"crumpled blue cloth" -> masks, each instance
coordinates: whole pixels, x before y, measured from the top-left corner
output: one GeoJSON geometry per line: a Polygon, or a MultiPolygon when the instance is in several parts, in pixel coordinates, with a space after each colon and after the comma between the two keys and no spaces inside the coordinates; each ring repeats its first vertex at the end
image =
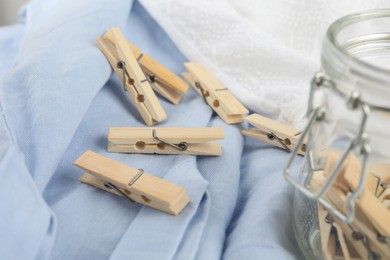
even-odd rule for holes
{"type": "Polygon", "coordinates": [[[0,258],[9,259],[244,259],[295,259],[300,257],[292,232],[291,217],[293,189],[282,179],[282,170],[288,156],[285,152],[250,139],[244,139],[240,132],[246,125],[227,125],[206,106],[202,98],[191,90],[177,107],[159,98],[169,118],[158,126],[174,127],[224,127],[225,139],[221,141],[224,154],[220,157],[205,157],[170,155],[113,154],[107,152],[107,128],[114,126],[144,126],[142,119],[123,90],[120,83],[104,56],[97,47],[95,38],[111,27],[119,27],[131,41],[176,73],[184,71],[183,64],[186,60],[173,43],[138,2],[113,0],[44,1],[34,0],[27,5],[23,13],[23,23],[10,28],[0,28],[0,176],[3,184],[0,190],[0,258]],[[191,201],[179,216],[174,217],[78,182],[83,172],[72,164],[87,148],[185,187],[191,201]]]}

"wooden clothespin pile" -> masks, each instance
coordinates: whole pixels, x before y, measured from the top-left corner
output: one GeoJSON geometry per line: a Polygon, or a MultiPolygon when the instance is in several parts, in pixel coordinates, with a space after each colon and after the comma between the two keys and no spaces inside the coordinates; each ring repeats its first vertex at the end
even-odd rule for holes
{"type": "MultiPolygon", "coordinates": [[[[157,61],[126,39],[124,35],[118,28],[108,30],[102,37],[97,38],[98,45],[123,85],[124,90],[129,96],[147,126],[152,126],[166,119],[167,115],[154,92],[155,91],[172,103],[177,105],[189,88],[188,84],[157,61]]],[[[82,182],[125,197],[130,200],[158,209],[176,216],[188,204],[189,199],[183,188],[136,169],[90,151],[86,151],[74,164],[87,172],[79,178],[82,182]]],[[[223,128],[157,128],[111,127],[108,133],[108,151],[116,153],[166,154],[216,156],[222,156],[222,149],[220,144],[212,141],[223,139],[224,135],[223,128]]],[[[184,64],[188,71],[182,74],[193,88],[214,111],[228,124],[235,124],[244,122],[244,117],[249,111],[233,96],[231,92],[216,79],[200,63],[191,62],[184,64]]],[[[243,134],[272,144],[290,151],[296,144],[300,132],[294,128],[286,126],[258,115],[252,115],[245,119],[259,129],[244,130],[243,134]]],[[[299,153],[304,155],[305,149],[303,144],[299,153]]]]}
{"type": "Polygon", "coordinates": [[[144,53],[137,47],[127,40],[118,28],[110,29],[103,37],[98,37],[97,40],[99,46],[124,86],[124,90],[128,93],[135,106],[140,113],[143,119],[148,126],[153,125],[166,119],[168,117],[153,91],[153,88],[159,93],[170,101],[175,104],[179,103],[181,96],[179,92],[185,94],[188,90],[189,86],[184,81],[148,55],[144,53]]]}
{"type": "MultiPolygon", "coordinates": [[[[320,204],[318,204],[318,214],[320,226],[322,251],[325,259],[390,259],[390,212],[388,203],[389,197],[388,198],[390,183],[390,165],[382,165],[373,166],[369,168],[365,187],[356,204],[356,213],[352,223],[345,223],[330,213],[320,204]]],[[[342,167],[335,182],[326,194],[325,199],[338,210],[342,212],[346,212],[346,202],[350,192],[356,189],[359,181],[361,170],[361,166],[359,160],[351,153],[342,167]]],[[[328,158],[324,171],[316,171],[310,184],[312,191],[319,189],[335,166],[340,157],[339,153],[335,151],[329,151],[328,158]]]]}
{"type": "MultiPolygon", "coordinates": [[[[124,90],[129,94],[131,100],[145,122],[149,126],[154,125],[166,119],[167,115],[157,98],[153,90],[157,92],[173,104],[178,104],[182,96],[189,90],[189,85],[179,77],[127,40],[118,28],[108,30],[102,37],[97,38],[98,45],[104,54],[123,85],[124,90]]],[[[179,214],[189,201],[184,188],[175,185],[146,173],[90,151],[87,151],[73,163],[87,172],[79,178],[82,182],[127,198],[128,199],[174,215],[179,214]]],[[[220,144],[212,141],[223,139],[224,133],[223,128],[162,128],[132,127],[111,127],[108,133],[108,151],[120,153],[201,155],[208,156],[222,156],[222,148],[220,144]]],[[[249,112],[236,99],[199,64],[186,64],[192,74],[188,78],[194,81],[194,86],[197,90],[201,86],[201,92],[204,98],[227,123],[236,123],[244,121],[242,115],[249,112]]]]}

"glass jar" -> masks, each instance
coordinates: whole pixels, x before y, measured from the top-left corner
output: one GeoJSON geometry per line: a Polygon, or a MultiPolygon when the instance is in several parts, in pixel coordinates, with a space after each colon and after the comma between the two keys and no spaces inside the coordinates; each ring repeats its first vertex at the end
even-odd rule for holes
{"type": "MultiPolygon", "coordinates": [[[[307,259],[321,259],[321,239],[317,213],[317,205],[321,205],[336,218],[344,223],[350,223],[355,217],[355,205],[362,191],[365,187],[370,169],[376,165],[390,165],[390,9],[380,9],[346,16],[336,21],[329,27],[323,42],[321,62],[322,66],[321,72],[317,73],[312,80],[310,97],[308,109],[308,125],[301,134],[300,140],[292,154],[285,170],[285,178],[297,188],[294,204],[294,229],[299,245],[307,259]],[[324,197],[335,182],[342,167],[350,155],[354,155],[360,162],[361,170],[357,175],[359,179],[357,187],[349,192],[345,204],[345,210],[341,211],[328,201],[324,197]],[[328,161],[329,151],[337,150],[340,156],[321,187],[314,192],[310,184],[314,175],[324,170],[328,161]],[[302,167],[297,174],[291,168],[292,163],[296,158],[299,147],[306,143],[306,153],[302,167]]],[[[389,187],[390,171],[379,179],[383,188],[389,187]]]]}

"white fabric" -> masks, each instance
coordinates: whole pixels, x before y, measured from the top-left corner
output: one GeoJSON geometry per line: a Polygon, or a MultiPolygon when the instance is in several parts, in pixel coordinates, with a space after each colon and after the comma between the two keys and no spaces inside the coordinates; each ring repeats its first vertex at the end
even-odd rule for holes
{"type": "Polygon", "coordinates": [[[310,80],[313,74],[320,69],[320,57],[321,43],[327,28],[334,20],[347,14],[359,11],[389,6],[389,1],[374,0],[370,1],[362,0],[330,0],[326,1],[312,0],[269,0],[265,1],[251,0],[198,0],[194,1],[172,0],[139,0],[143,5],[168,33],[178,47],[189,60],[201,62],[241,100],[252,111],[267,115],[298,126],[302,126],[302,118],[306,109],[310,80]]]}

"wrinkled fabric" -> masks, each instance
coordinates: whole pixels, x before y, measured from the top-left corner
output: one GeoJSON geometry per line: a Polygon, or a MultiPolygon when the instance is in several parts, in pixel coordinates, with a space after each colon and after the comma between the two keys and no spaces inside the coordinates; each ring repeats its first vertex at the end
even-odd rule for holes
{"type": "Polygon", "coordinates": [[[385,0],[346,0],[342,1],[336,0],[321,1],[303,0],[277,0],[269,1],[247,0],[216,0],[212,1],[204,0],[193,1],[171,0],[139,0],[142,4],[160,24],[187,58],[201,62],[251,110],[299,127],[303,127],[311,77],[320,69],[320,53],[322,40],[329,25],[338,18],[351,13],[380,8],[390,8],[390,3],[385,0]]]}
{"type": "Polygon", "coordinates": [[[90,0],[68,1],[53,0],[49,1],[36,0],[29,3],[24,11],[23,23],[14,28],[0,29],[0,79],[0,102],[1,106],[0,129],[0,176],[4,182],[0,193],[0,255],[6,259],[236,259],[257,259],[261,257],[280,259],[296,259],[300,257],[293,237],[291,225],[292,189],[282,178],[282,169],[289,155],[283,151],[243,137],[240,132],[246,125],[227,125],[207,106],[198,94],[191,89],[179,105],[172,105],[160,97],[160,101],[169,118],[157,126],[172,127],[224,127],[225,139],[220,141],[223,147],[223,157],[213,157],[167,155],[117,154],[107,152],[107,135],[109,126],[144,126],[141,117],[124,92],[119,80],[112,72],[109,64],[96,45],[95,38],[111,27],[119,27],[132,42],[178,74],[184,70],[183,62],[187,61],[171,40],[139,3],[130,1],[94,1],[90,0]],[[91,150],[182,186],[186,189],[191,201],[179,216],[174,217],[114,195],[80,183],[78,179],[84,172],[72,163],[86,150],[91,150]]]}
{"type": "MultiPolygon", "coordinates": [[[[4,189],[0,189],[0,228],[2,231],[0,238],[1,243],[0,252],[1,258],[6,259],[47,258],[53,243],[55,231],[55,216],[50,208],[46,203],[36,186],[34,181],[26,165],[24,155],[19,149],[7,123],[3,109],[0,102],[0,176],[4,185],[4,189]]],[[[24,25],[16,25],[0,28],[0,77],[6,77],[8,71],[13,65],[24,30],[24,25]]]]}

